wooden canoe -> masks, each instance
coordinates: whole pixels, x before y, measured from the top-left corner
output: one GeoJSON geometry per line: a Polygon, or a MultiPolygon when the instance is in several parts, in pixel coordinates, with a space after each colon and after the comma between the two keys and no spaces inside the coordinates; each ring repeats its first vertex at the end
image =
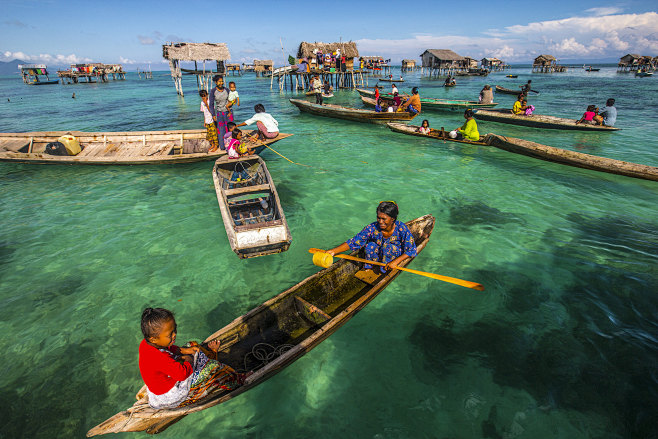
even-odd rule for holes
{"type": "MultiPolygon", "coordinates": [[[[206,139],[206,129],[186,130],[128,132],[96,132],[62,131],[15,133],[0,133],[0,161],[8,161],[24,163],[49,164],[125,165],[184,163],[215,160],[227,153],[220,149],[212,153],[207,152],[210,146],[206,139]],[[77,156],[57,156],[44,153],[46,145],[51,142],[56,142],[59,137],[68,134],[75,136],[79,141],[83,149],[77,156]]],[[[266,147],[247,139],[246,135],[255,132],[252,130],[243,130],[245,140],[258,153],[266,147]]],[[[274,143],[293,134],[280,133],[276,138],[263,141],[267,144],[274,143]]]]}
{"type": "Polygon", "coordinates": [[[491,134],[481,137],[479,142],[452,139],[443,137],[440,130],[434,130],[428,135],[419,133],[416,126],[403,124],[390,123],[386,125],[393,131],[420,137],[429,137],[437,139],[474,145],[495,147],[510,152],[560,164],[647,180],[658,181],[658,168],[650,166],[586,154],[560,148],[553,147],[521,139],[491,134]]]}
{"type": "Polygon", "coordinates": [[[331,117],[360,122],[377,123],[384,123],[392,121],[408,121],[413,119],[417,115],[407,112],[392,113],[384,112],[378,112],[371,110],[353,108],[330,104],[317,104],[304,100],[294,99],[290,99],[291,103],[299,108],[300,111],[307,112],[316,115],[327,117],[331,117]]]}
{"type": "Polygon", "coordinates": [[[598,171],[654,181],[658,181],[658,168],[650,166],[591,155],[545,145],[521,139],[488,134],[486,143],[497,148],[535,158],[567,165],[598,171]]]}
{"type": "Polygon", "coordinates": [[[508,74],[510,75],[506,75],[507,78],[518,78],[518,75],[514,75],[508,74]]]}
{"type": "Polygon", "coordinates": [[[223,221],[231,248],[240,258],[249,258],[287,251],[292,239],[275,186],[264,161],[256,154],[235,159],[229,159],[227,155],[216,161],[212,173],[214,184],[223,221]],[[241,171],[246,174],[240,176],[241,171]]]}
{"type": "Polygon", "coordinates": [[[620,128],[613,127],[583,124],[576,124],[576,120],[544,115],[534,114],[530,116],[520,115],[515,115],[508,109],[493,109],[489,110],[478,110],[475,114],[476,119],[538,128],[543,128],[565,130],[598,131],[618,131],[620,128]]]}
{"type": "Polygon", "coordinates": [[[397,79],[383,78],[379,78],[378,81],[383,82],[393,82],[391,83],[400,82],[405,82],[404,79],[397,79]]]}
{"type": "Polygon", "coordinates": [[[514,90],[506,88],[496,85],[495,87],[495,91],[498,93],[515,95],[517,96],[522,92],[519,88],[519,90],[514,90]]]}
{"type": "MultiPolygon", "coordinates": [[[[326,99],[334,97],[334,94],[332,93],[328,93],[322,92],[322,95],[323,99],[326,99]]],[[[308,91],[304,93],[307,96],[315,96],[316,93],[313,91],[308,91]]]]}
{"type": "MultiPolygon", "coordinates": [[[[443,111],[463,111],[466,109],[492,108],[498,105],[498,103],[482,104],[477,101],[461,100],[456,100],[433,98],[425,98],[420,98],[422,111],[428,110],[443,111]]],[[[357,89],[362,98],[362,102],[375,106],[374,93],[369,90],[357,89]],[[364,97],[372,99],[367,101],[363,99],[364,97]]],[[[385,94],[381,94],[379,98],[388,104],[393,103],[393,95],[389,93],[385,94]]],[[[407,98],[401,95],[402,103],[407,98]]]]}
{"type": "MultiPolygon", "coordinates": [[[[225,347],[220,353],[220,361],[255,372],[245,380],[244,386],[229,392],[219,390],[192,404],[181,408],[155,410],[149,407],[144,388],[138,393],[138,401],[131,407],[115,415],[86,432],[88,437],[102,434],[133,431],[145,431],[152,434],[159,433],[188,414],[206,409],[229,400],[263,382],[297,360],[331,335],[371,301],[401,273],[398,269],[377,277],[361,270],[361,264],[339,258],[333,265],[316,273],[243,315],[211,335],[206,340],[220,339],[225,347]],[[265,364],[255,360],[252,351],[264,342],[282,353],[265,364]]],[[[406,223],[413,234],[419,254],[425,248],[433,229],[435,218],[429,214],[406,223]]],[[[363,250],[352,254],[363,258],[363,250]]],[[[407,266],[413,259],[403,262],[400,266],[407,266]]]]}
{"type": "Polygon", "coordinates": [[[483,146],[488,146],[486,140],[486,136],[480,136],[480,141],[460,140],[451,138],[445,130],[441,129],[442,130],[430,129],[430,134],[423,134],[419,132],[420,126],[410,125],[391,122],[392,123],[387,123],[387,127],[392,131],[404,134],[421,137],[434,139],[438,140],[483,146]]]}

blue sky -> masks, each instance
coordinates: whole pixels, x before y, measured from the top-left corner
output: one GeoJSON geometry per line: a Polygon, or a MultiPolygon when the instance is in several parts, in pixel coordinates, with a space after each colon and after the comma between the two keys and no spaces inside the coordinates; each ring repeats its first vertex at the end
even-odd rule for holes
{"type": "Polygon", "coordinates": [[[658,5],[657,1],[635,0],[607,3],[558,0],[546,2],[497,0],[460,2],[364,0],[320,2],[296,1],[200,1],[177,2],[167,0],[155,1],[2,0],[2,17],[0,21],[0,62],[18,58],[26,61],[62,65],[79,62],[123,63],[127,69],[149,63],[156,69],[164,68],[161,45],[167,41],[208,42],[227,42],[233,62],[250,62],[254,59],[274,59],[277,65],[283,64],[288,54],[295,54],[300,41],[356,41],[361,55],[380,55],[397,62],[403,58],[417,58],[426,49],[451,49],[462,55],[477,58],[495,56],[512,63],[528,62],[540,53],[548,53],[565,60],[615,60],[629,52],[658,56],[658,5]]]}

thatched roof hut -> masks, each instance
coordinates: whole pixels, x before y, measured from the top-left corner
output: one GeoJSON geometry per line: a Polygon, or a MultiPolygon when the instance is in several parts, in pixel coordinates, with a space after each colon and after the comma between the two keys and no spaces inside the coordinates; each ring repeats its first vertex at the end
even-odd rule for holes
{"type": "Polygon", "coordinates": [[[422,62],[422,67],[427,68],[435,69],[458,68],[466,68],[466,59],[451,50],[443,49],[429,49],[420,55],[422,62]]]}
{"type": "Polygon", "coordinates": [[[254,59],[254,71],[259,72],[268,71],[272,71],[273,67],[273,61],[271,60],[260,60],[254,59]]]}
{"type": "Polygon", "coordinates": [[[297,58],[310,58],[315,55],[314,50],[324,53],[332,53],[338,50],[340,50],[341,55],[345,56],[346,59],[352,59],[360,56],[355,42],[349,41],[350,42],[336,43],[327,43],[317,42],[313,43],[303,42],[299,46],[297,54],[297,58]]]}
{"type": "Polygon", "coordinates": [[[503,61],[497,58],[493,57],[488,57],[480,60],[480,63],[483,68],[493,68],[498,67],[505,63],[503,63],[503,61]]]}
{"type": "Polygon", "coordinates": [[[629,65],[636,64],[641,57],[642,59],[642,56],[638,54],[628,54],[620,58],[619,66],[620,65],[629,65]]]}
{"type": "Polygon", "coordinates": [[[556,64],[556,59],[554,56],[550,55],[541,55],[537,57],[536,57],[534,61],[533,62],[533,66],[549,66],[553,64],[556,64]]]}
{"type": "Polygon", "coordinates": [[[403,59],[402,62],[402,67],[410,68],[411,67],[415,67],[416,65],[416,61],[412,59],[403,59]]]}
{"type": "Polygon", "coordinates": [[[163,57],[168,60],[191,61],[199,61],[208,60],[225,61],[231,58],[227,45],[224,43],[169,43],[162,46],[163,52],[163,57]]]}

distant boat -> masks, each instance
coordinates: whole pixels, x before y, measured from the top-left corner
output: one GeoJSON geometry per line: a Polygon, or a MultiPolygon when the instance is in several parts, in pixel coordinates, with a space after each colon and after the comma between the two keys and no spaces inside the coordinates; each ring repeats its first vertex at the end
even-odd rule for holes
{"type": "MultiPolygon", "coordinates": [[[[435,98],[420,98],[422,110],[460,110],[480,108],[492,108],[499,104],[497,103],[483,104],[476,101],[443,99],[435,98]]],[[[356,89],[362,97],[371,98],[369,101],[364,100],[365,104],[375,105],[374,96],[374,92],[362,89],[356,89]]],[[[379,97],[388,103],[393,102],[393,95],[389,94],[383,94],[379,97]]]]}
{"type": "Polygon", "coordinates": [[[648,77],[653,75],[653,72],[649,72],[643,71],[645,72],[639,71],[635,73],[636,78],[637,77],[648,77]]]}
{"type": "Polygon", "coordinates": [[[594,68],[590,66],[583,66],[584,69],[589,72],[593,72],[600,71],[600,68],[594,68]]]}
{"type": "Polygon", "coordinates": [[[497,93],[508,94],[517,95],[521,93],[521,90],[514,90],[506,88],[497,85],[495,86],[495,90],[497,93]]]}
{"type": "Polygon", "coordinates": [[[507,78],[518,78],[518,75],[514,75],[508,74],[510,75],[506,75],[507,78]]]}
{"type": "Polygon", "coordinates": [[[474,117],[479,120],[492,121],[502,123],[540,128],[546,128],[564,130],[599,131],[618,131],[618,128],[601,125],[576,124],[576,120],[544,115],[534,114],[530,116],[520,115],[513,114],[510,109],[489,109],[485,110],[477,110],[474,117]]]}

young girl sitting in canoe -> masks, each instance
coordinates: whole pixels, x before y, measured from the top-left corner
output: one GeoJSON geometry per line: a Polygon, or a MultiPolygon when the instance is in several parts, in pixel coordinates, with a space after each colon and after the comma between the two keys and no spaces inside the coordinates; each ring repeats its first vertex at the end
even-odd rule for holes
{"type": "Polygon", "coordinates": [[[423,120],[421,127],[418,128],[418,132],[422,134],[426,134],[426,135],[430,134],[431,129],[430,129],[428,120],[423,120]]]}
{"type": "Polygon", "coordinates": [[[162,308],[147,308],[142,312],[141,329],[144,337],[139,347],[139,366],[141,375],[147,387],[149,405],[155,409],[180,407],[197,401],[211,390],[219,388],[230,391],[243,384],[247,375],[236,373],[232,368],[217,361],[217,351],[220,345],[219,340],[213,340],[205,346],[190,341],[187,348],[174,345],[177,333],[177,326],[172,312],[162,308]]]}
{"type": "Polygon", "coordinates": [[[598,120],[594,119],[597,117],[597,109],[595,105],[589,105],[583,115],[576,123],[577,124],[583,123],[591,125],[596,125],[598,120]]]}

